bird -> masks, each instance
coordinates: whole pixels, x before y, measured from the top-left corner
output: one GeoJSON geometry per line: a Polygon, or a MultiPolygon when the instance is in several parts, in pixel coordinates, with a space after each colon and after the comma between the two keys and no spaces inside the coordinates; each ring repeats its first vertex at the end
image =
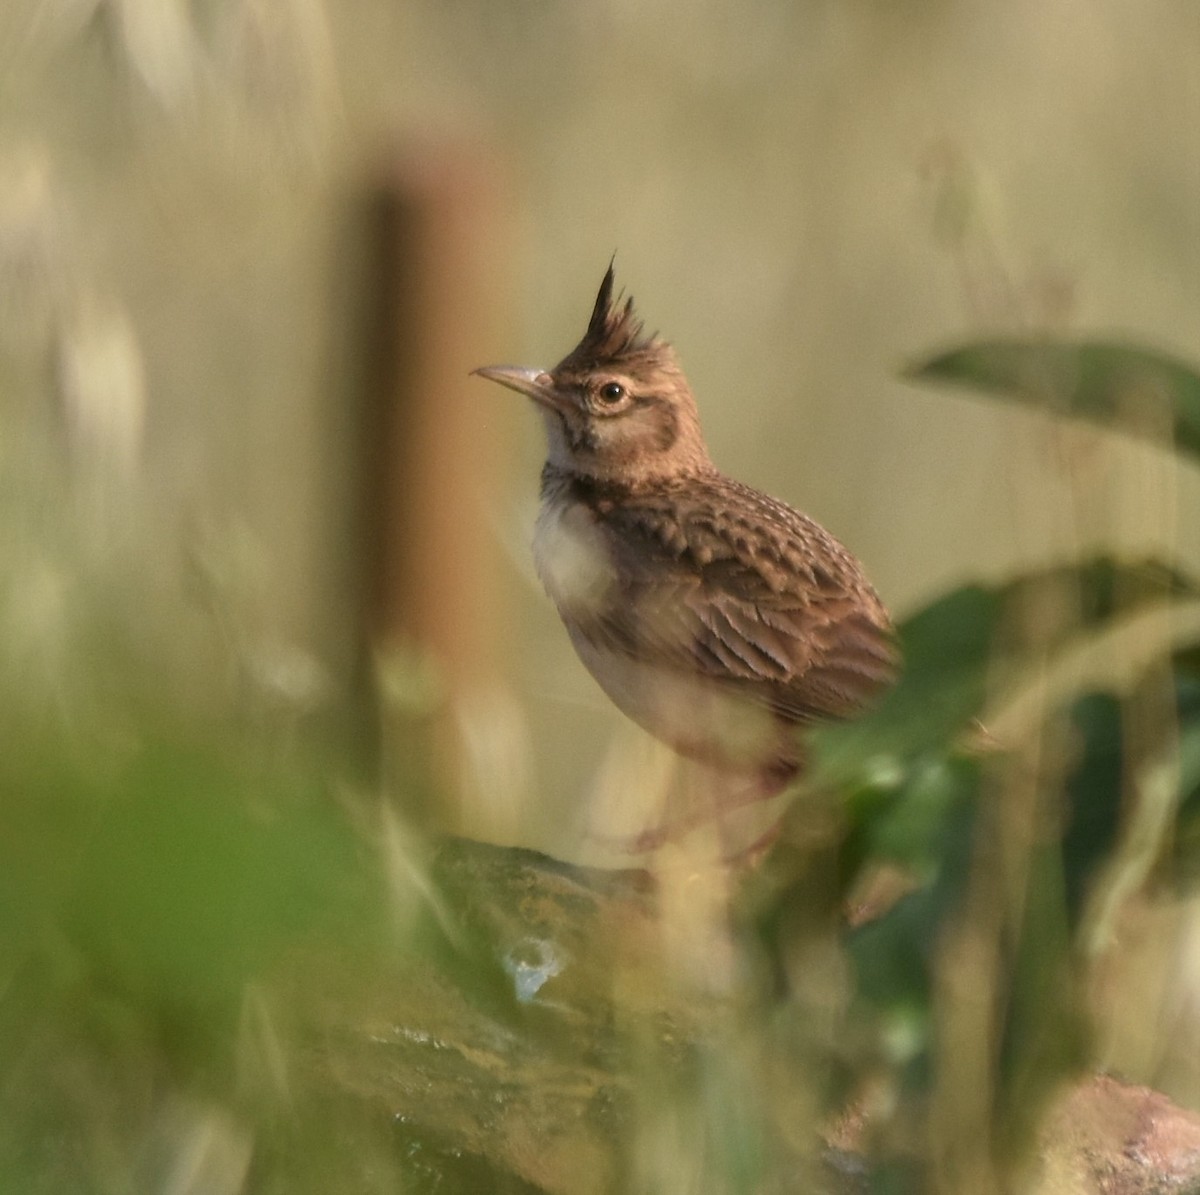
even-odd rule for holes
{"type": "Polygon", "coordinates": [[[471,372],[530,398],[543,418],[547,443],[533,543],[534,564],[580,659],[615,705],[650,734],[704,767],[749,783],[756,797],[777,795],[803,770],[805,727],[854,716],[872,703],[897,675],[898,654],[890,616],[857,559],[821,525],[799,510],[722,473],[710,457],[693,393],[672,344],[646,331],[631,298],[614,297],[614,268],[610,261],[581,342],[551,369],[487,365],[471,372]]]}

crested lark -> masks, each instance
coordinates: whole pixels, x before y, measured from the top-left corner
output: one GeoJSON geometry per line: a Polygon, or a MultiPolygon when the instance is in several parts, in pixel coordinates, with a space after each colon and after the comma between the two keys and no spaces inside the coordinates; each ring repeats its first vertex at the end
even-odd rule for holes
{"type": "Polygon", "coordinates": [[[488,365],[473,372],[532,398],[543,416],[549,443],[534,541],[535,565],[580,658],[613,702],[637,723],[681,754],[750,780],[758,796],[776,794],[803,765],[797,727],[858,712],[893,677],[895,655],[888,615],[854,557],[816,522],[793,508],[720,473],[709,457],[692,392],[669,343],[645,334],[630,300],[614,303],[611,264],[600,287],[586,333],[576,348],[550,370],[488,365]]]}

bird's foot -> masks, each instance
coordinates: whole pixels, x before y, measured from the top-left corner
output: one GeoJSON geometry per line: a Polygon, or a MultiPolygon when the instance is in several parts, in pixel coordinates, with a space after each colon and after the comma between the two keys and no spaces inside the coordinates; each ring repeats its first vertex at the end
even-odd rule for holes
{"type": "Polygon", "coordinates": [[[781,828],[780,815],[774,815],[764,830],[761,824],[750,826],[749,832],[755,835],[748,844],[745,840],[747,826],[736,824],[741,820],[737,815],[748,808],[775,799],[783,793],[792,777],[791,772],[766,774],[753,779],[735,789],[704,793],[704,800],[688,801],[686,811],[674,817],[666,817],[637,834],[628,836],[588,832],[588,841],[619,854],[642,855],[654,853],[670,846],[678,846],[701,831],[712,831],[712,840],[706,846],[706,853],[716,852],[721,862],[730,864],[756,863],[777,838],[781,828]]]}

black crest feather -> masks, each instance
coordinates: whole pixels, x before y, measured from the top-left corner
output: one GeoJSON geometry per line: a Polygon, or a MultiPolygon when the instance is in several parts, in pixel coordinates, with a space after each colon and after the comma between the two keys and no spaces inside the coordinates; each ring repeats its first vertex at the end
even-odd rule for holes
{"type": "Polygon", "coordinates": [[[622,305],[620,297],[613,301],[614,270],[611,262],[600,286],[587,330],[579,344],[559,365],[557,369],[590,369],[606,365],[632,366],[658,355],[667,347],[654,336],[645,334],[643,323],[635,314],[633,297],[628,297],[622,305]]]}

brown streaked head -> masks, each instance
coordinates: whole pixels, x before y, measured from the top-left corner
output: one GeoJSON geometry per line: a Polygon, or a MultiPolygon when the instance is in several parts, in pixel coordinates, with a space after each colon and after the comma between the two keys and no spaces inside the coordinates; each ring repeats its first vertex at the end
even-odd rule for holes
{"type": "Polygon", "coordinates": [[[613,301],[614,271],[610,263],[600,286],[587,329],[579,344],[549,371],[511,366],[487,366],[472,372],[529,396],[542,409],[547,431],[550,463],[569,472],[629,485],[713,469],[700,427],[695,401],[670,344],[646,333],[631,299],[613,301]]]}

